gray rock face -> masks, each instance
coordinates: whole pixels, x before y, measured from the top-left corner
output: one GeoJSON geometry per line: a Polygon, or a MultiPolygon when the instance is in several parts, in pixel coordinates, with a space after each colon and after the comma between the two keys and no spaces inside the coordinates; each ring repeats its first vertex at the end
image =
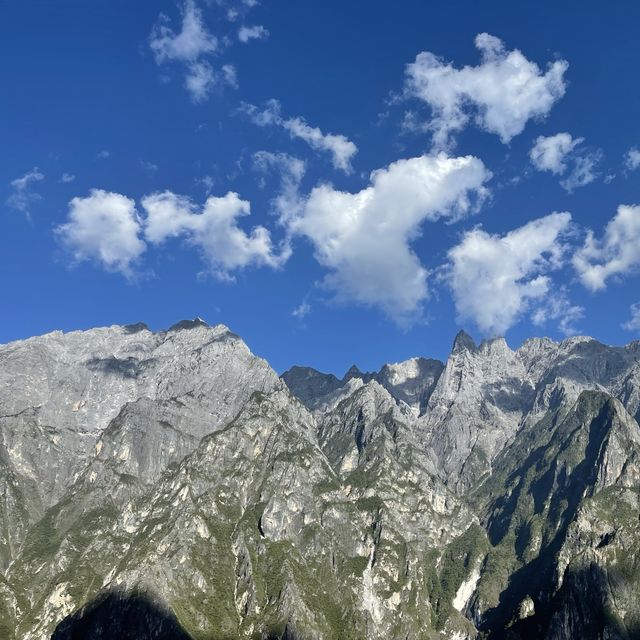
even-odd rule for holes
{"type": "Polygon", "coordinates": [[[224,326],[209,327],[198,318],[153,334],[144,324],[42,336],[0,347],[0,637],[15,640],[57,638],[213,638],[349,640],[632,638],[640,631],[640,429],[636,420],[640,403],[640,346],[609,347],[589,338],[572,338],[561,343],[533,338],[514,351],[500,338],[476,345],[466,333],[457,335],[447,363],[418,357],[366,374],[353,367],[341,378],[296,366],[281,377],[224,326]]]}
{"type": "Polygon", "coordinates": [[[27,527],[41,518],[48,507],[57,503],[87,465],[106,456],[106,446],[120,473],[130,472],[139,480],[159,475],[167,464],[178,461],[206,434],[220,428],[240,410],[254,390],[270,390],[281,383],[266,362],[252,355],[242,341],[221,325],[211,328],[199,323],[154,334],[142,326],[110,328],[64,334],[58,332],[0,347],[0,388],[7,391],[0,393],[0,465],[6,500],[7,537],[0,543],[0,567],[9,565],[27,527]],[[152,422],[162,426],[166,434],[158,435],[148,425],[152,422]]]}
{"type": "Polygon", "coordinates": [[[294,366],[283,374],[282,378],[297,398],[311,410],[316,411],[335,406],[337,399],[347,396],[361,385],[374,380],[387,390],[397,401],[402,402],[412,409],[416,416],[424,412],[429,398],[444,367],[443,363],[438,360],[416,357],[403,362],[386,364],[376,373],[363,373],[354,364],[340,380],[332,374],[325,374],[308,367],[294,366]]]}

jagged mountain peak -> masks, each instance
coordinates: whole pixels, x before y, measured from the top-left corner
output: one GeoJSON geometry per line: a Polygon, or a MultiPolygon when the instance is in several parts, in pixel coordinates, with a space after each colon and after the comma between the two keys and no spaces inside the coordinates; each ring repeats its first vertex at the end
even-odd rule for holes
{"type": "Polygon", "coordinates": [[[349,380],[357,378],[361,379],[366,382],[374,378],[376,374],[375,373],[365,372],[361,371],[357,365],[353,364],[345,373],[341,380],[343,384],[348,382],[349,380]]]}
{"type": "Polygon", "coordinates": [[[454,354],[462,352],[467,350],[470,351],[475,351],[477,348],[476,344],[473,338],[467,333],[463,330],[460,330],[455,337],[452,347],[452,353],[454,354]]]}
{"type": "Polygon", "coordinates": [[[418,357],[413,357],[403,361],[392,363],[384,364],[378,374],[384,374],[397,385],[412,379],[415,379],[424,374],[428,370],[440,368],[444,366],[440,360],[430,358],[418,357]]]}
{"type": "Polygon", "coordinates": [[[505,338],[501,336],[483,340],[477,348],[477,351],[483,354],[494,356],[501,356],[513,353],[507,343],[505,338]]]}
{"type": "MultiPolygon", "coordinates": [[[[209,327],[208,323],[206,323],[201,317],[196,317],[190,320],[185,319],[178,322],[169,327],[168,332],[184,330],[188,330],[200,327],[209,327]]],[[[228,330],[227,326],[221,325],[217,325],[216,329],[219,327],[228,330]]]]}
{"type": "MultiPolygon", "coordinates": [[[[587,337],[562,341],[533,338],[513,352],[501,337],[476,343],[462,331],[446,363],[420,356],[385,365],[373,374],[352,367],[343,379],[302,366],[294,366],[280,378],[224,325],[209,326],[197,317],[153,333],[142,323],[63,334],[59,332],[0,347],[0,634],[12,640],[48,638],[62,619],[74,626],[83,618],[73,614],[99,594],[150,587],[158,596],[157,603],[192,636],[316,640],[417,640],[423,637],[501,640],[507,631],[515,640],[602,637],[621,640],[606,624],[632,629],[640,583],[640,536],[636,533],[640,505],[640,428],[634,417],[640,409],[640,348],[607,346],[587,337]],[[611,617],[599,616],[600,636],[581,624],[575,603],[595,591],[611,617]]],[[[90,611],[108,610],[108,616],[128,615],[128,597],[90,611]]]]}

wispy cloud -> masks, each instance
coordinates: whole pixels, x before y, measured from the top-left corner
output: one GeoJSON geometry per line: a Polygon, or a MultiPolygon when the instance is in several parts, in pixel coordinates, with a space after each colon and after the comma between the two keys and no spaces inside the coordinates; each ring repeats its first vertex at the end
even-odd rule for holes
{"type": "Polygon", "coordinates": [[[621,325],[625,330],[637,332],[640,331],[640,303],[633,303],[630,307],[631,318],[625,322],[621,325]]]}
{"type": "Polygon", "coordinates": [[[205,58],[218,52],[220,46],[218,38],[209,32],[204,22],[202,13],[193,0],[185,0],[182,9],[182,21],[180,31],[175,31],[170,25],[170,20],[165,14],[161,14],[149,37],[149,45],[158,65],[173,62],[182,64],[185,70],[184,84],[192,99],[196,103],[204,101],[208,97],[216,82],[216,75],[212,66],[205,58]]]}
{"type": "Polygon", "coordinates": [[[538,171],[547,171],[558,176],[566,176],[559,182],[561,186],[570,193],[577,188],[584,186],[594,181],[598,176],[598,166],[602,158],[602,151],[590,149],[583,147],[584,137],[573,138],[567,131],[550,136],[539,136],[530,151],[529,156],[532,164],[538,171]]]}
{"type": "Polygon", "coordinates": [[[208,31],[202,17],[202,13],[193,0],[185,0],[182,9],[182,23],[180,32],[174,31],[169,24],[171,20],[162,13],[150,36],[149,44],[158,64],[169,61],[194,62],[204,55],[213,53],[218,50],[218,39],[208,31]]]}
{"type": "Polygon", "coordinates": [[[238,31],[238,38],[242,43],[246,43],[251,40],[258,39],[265,39],[269,36],[269,32],[264,26],[260,25],[247,26],[243,25],[238,31]]]}
{"type": "Polygon", "coordinates": [[[565,336],[574,335],[579,332],[575,325],[579,320],[583,319],[585,315],[585,311],[584,307],[572,304],[569,299],[566,288],[560,288],[555,290],[554,295],[543,298],[542,303],[535,310],[532,314],[531,318],[534,325],[542,327],[552,323],[557,323],[558,330],[565,336]]]}
{"type": "Polygon", "coordinates": [[[254,105],[244,103],[241,110],[249,116],[254,124],[261,126],[277,126],[288,132],[291,138],[301,139],[313,149],[317,151],[327,152],[331,155],[333,167],[348,173],[352,172],[351,162],[358,150],[356,145],[344,135],[338,134],[324,134],[320,128],[310,126],[302,117],[283,117],[280,103],[276,100],[270,100],[262,110],[254,105]]]}
{"type": "Polygon", "coordinates": [[[154,175],[159,169],[158,165],[154,163],[149,161],[141,160],[140,162],[140,166],[144,172],[150,175],[154,175]]]}
{"type": "Polygon", "coordinates": [[[36,167],[35,167],[21,177],[15,179],[10,182],[10,186],[14,192],[9,197],[6,202],[9,207],[19,211],[29,218],[30,216],[30,209],[33,204],[41,199],[40,195],[32,190],[33,185],[45,179],[44,174],[36,167]]]}
{"type": "Polygon", "coordinates": [[[305,318],[311,311],[311,306],[308,302],[304,301],[292,311],[292,316],[296,318],[301,319],[305,318]]]}
{"type": "Polygon", "coordinates": [[[640,168],[640,151],[635,147],[631,147],[626,153],[624,157],[624,164],[625,168],[629,171],[634,171],[640,168]]]}

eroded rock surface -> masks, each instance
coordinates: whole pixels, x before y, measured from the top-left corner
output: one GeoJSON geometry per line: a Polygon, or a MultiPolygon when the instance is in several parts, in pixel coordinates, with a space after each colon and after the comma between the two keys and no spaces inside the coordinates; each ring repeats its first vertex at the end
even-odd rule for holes
{"type": "Polygon", "coordinates": [[[502,338],[477,344],[465,333],[458,334],[446,363],[418,357],[365,374],[353,366],[342,378],[297,366],[281,377],[222,324],[211,328],[197,318],[154,333],[142,324],[44,336],[0,346],[0,637],[15,640],[86,638],[184,638],[348,640],[640,638],[640,427],[640,349],[637,342],[618,349],[581,336],[557,343],[536,337],[513,351],[502,338]]]}

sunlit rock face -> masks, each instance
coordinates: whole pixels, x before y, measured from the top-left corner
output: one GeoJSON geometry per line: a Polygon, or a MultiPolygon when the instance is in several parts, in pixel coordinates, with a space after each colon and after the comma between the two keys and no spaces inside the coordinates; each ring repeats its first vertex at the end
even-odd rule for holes
{"type": "Polygon", "coordinates": [[[562,342],[533,338],[514,351],[500,338],[477,344],[465,333],[458,334],[447,362],[417,357],[366,374],[353,366],[342,378],[298,366],[279,376],[226,327],[194,319],[155,333],[142,324],[46,335],[0,347],[0,637],[15,640],[89,638],[372,639],[635,638],[640,634],[640,536],[637,526],[640,514],[640,349],[637,342],[618,349],[581,336],[562,342]]]}

